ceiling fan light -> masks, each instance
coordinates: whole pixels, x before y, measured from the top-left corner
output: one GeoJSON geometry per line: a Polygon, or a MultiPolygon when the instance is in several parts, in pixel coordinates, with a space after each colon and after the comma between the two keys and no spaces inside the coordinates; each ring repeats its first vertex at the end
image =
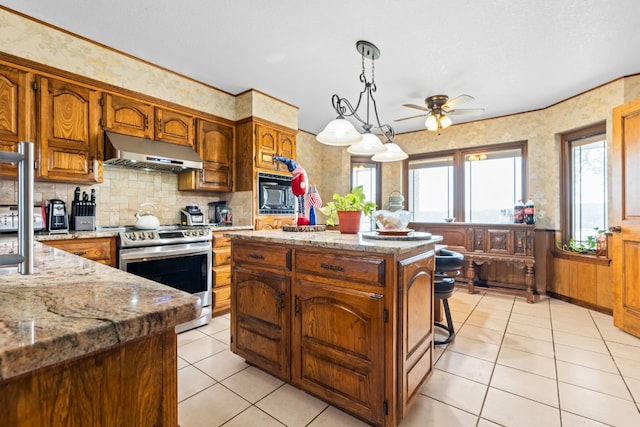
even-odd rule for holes
{"type": "Polygon", "coordinates": [[[448,127],[452,124],[452,120],[446,115],[443,114],[440,118],[440,125],[443,129],[448,127]]]}
{"type": "Polygon", "coordinates": [[[426,120],[425,125],[428,131],[437,131],[439,126],[438,125],[438,120],[436,116],[434,115],[429,115],[426,120]]]}
{"type": "Polygon", "coordinates": [[[328,145],[335,146],[348,146],[360,141],[364,138],[347,119],[338,118],[327,124],[323,131],[318,134],[316,138],[318,142],[328,145]]]}
{"type": "Polygon", "coordinates": [[[347,150],[350,154],[359,155],[369,155],[379,153],[384,151],[385,147],[377,136],[369,132],[365,132],[362,136],[362,140],[350,146],[347,150]]]}
{"type": "Polygon", "coordinates": [[[372,160],[378,162],[390,162],[403,160],[408,158],[408,154],[403,151],[400,146],[392,142],[384,144],[385,151],[376,154],[372,156],[372,160]]]}

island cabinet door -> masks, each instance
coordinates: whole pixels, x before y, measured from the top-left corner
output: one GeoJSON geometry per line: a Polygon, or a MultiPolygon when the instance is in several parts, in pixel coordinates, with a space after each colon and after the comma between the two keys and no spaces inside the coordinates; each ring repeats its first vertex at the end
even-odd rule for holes
{"type": "Polygon", "coordinates": [[[287,303],[287,296],[290,289],[290,278],[263,270],[250,270],[242,267],[234,266],[231,293],[232,308],[231,313],[231,350],[251,363],[276,376],[288,381],[290,377],[290,326],[289,318],[290,308],[287,303]]]}
{"type": "Polygon", "coordinates": [[[381,294],[350,289],[349,283],[339,282],[334,286],[309,280],[298,279],[295,284],[293,308],[292,365],[292,382],[307,391],[375,425],[384,424],[384,328],[384,300],[381,294]]]}
{"type": "Polygon", "coordinates": [[[433,358],[433,306],[434,302],[433,275],[435,257],[433,251],[425,253],[399,262],[400,293],[399,325],[401,341],[398,351],[398,374],[399,378],[398,389],[398,419],[403,419],[410,404],[432,372],[433,358]]]}

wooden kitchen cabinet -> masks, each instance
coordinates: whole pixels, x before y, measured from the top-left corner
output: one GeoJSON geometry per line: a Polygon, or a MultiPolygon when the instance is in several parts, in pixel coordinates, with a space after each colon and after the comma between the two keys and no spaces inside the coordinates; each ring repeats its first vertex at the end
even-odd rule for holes
{"type": "Polygon", "coordinates": [[[233,168],[234,146],[234,125],[214,122],[202,119],[197,119],[196,145],[195,149],[203,160],[203,171],[189,170],[178,175],[178,189],[182,191],[189,190],[227,192],[233,191],[233,168]]]}
{"type": "Polygon", "coordinates": [[[231,244],[229,238],[223,236],[224,232],[214,232],[212,234],[212,290],[213,294],[212,315],[215,317],[229,312],[231,303],[231,244]]]}
{"type": "Polygon", "coordinates": [[[280,162],[274,162],[273,156],[278,155],[289,158],[295,159],[295,133],[266,125],[258,124],[255,127],[256,141],[256,167],[262,169],[288,171],[284,165],[280,162]]]}
{"type": "MultiPolygon", "coordinates": [[[[0,63],[0,151],[17,151],[17,143],[21,141],[34,141],[33,136],[33,96],[31,88],[32,74],[0,63]]],[[[17,165],[12,163],[0,163],[0,177],[15,178],[17,173],[17,165]]]]}
{"type": "Polygon", "coordinates": [[[100,127],[101,108],[100,103],[100,94],[97,90],[64,81],[39,76],[36,80],[39,119],[38,124],[38,158],[36,170],[37,179],[78,183],[83,182],[91,183],[102,182],[103,140],[103,133],[100,127]]]}
{"type": "Polygon", "coordinates": [[[113,267],[117,267],[116,252],[116,247],[115,238],[111,237],[104,237],[100,238],[86,238],[78,239],[50,240],[42,241],[41,243],[52,246],[70,253],[113,267]]]}
{"type": "Polygon", "coordinates": [[[107,130],[138,137],[185,145],[194,147],[195,135],[195,120],[193,116],[180,112],[160,107],[141,101],[113,94],[106,93],[102,102],[104,106],[103,121],[103,126],[107,130]]]}
{"type": "Polygon", "coordinates": [[[433,358],[433,281],[434,251],[427,250],[398,255],[332,249],[301,245],[275,244],[232,238],[232,268],[231,349],[250,363],[376,426],[398,425],[423,385],[432,374],[433,358]]]}

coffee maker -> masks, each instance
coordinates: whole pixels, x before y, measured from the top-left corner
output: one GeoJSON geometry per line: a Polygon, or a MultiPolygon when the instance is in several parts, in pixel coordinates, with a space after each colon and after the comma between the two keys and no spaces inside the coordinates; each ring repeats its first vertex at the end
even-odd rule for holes
{"type": "Polygon", "coordinates": [[[219,201],[215,202],[209,202],[209,222],[214,225],[221,226],[232,226],[232,217],[231,208],[226,206],[226,201],[219,201]]]}
{"type": "Polygon", "coordinates": [[[47,227],[50,233],[67,233],[69,228],[65,202],[59,199],[50,199],[46,207],[47,227]]]}

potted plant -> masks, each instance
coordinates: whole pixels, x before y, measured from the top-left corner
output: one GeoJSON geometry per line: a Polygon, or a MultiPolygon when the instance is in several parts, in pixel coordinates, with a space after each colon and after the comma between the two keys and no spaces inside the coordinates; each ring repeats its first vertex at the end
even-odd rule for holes
{"type": "Polygon", "coordinates": [[[337,219],[339,227],[341,233],[350,234],[355,234],[359,231],[361,218],[362,214],[369,217],[375,210],[377,205],[373,202],[369,201],[365,201],[365,195],[363,191],[363,186],[360,185],[353,188],[350,193],[343,195],[334,193],[331,201],[319,210],[327,217],[327,225],[335,225],[337,219]]]}

